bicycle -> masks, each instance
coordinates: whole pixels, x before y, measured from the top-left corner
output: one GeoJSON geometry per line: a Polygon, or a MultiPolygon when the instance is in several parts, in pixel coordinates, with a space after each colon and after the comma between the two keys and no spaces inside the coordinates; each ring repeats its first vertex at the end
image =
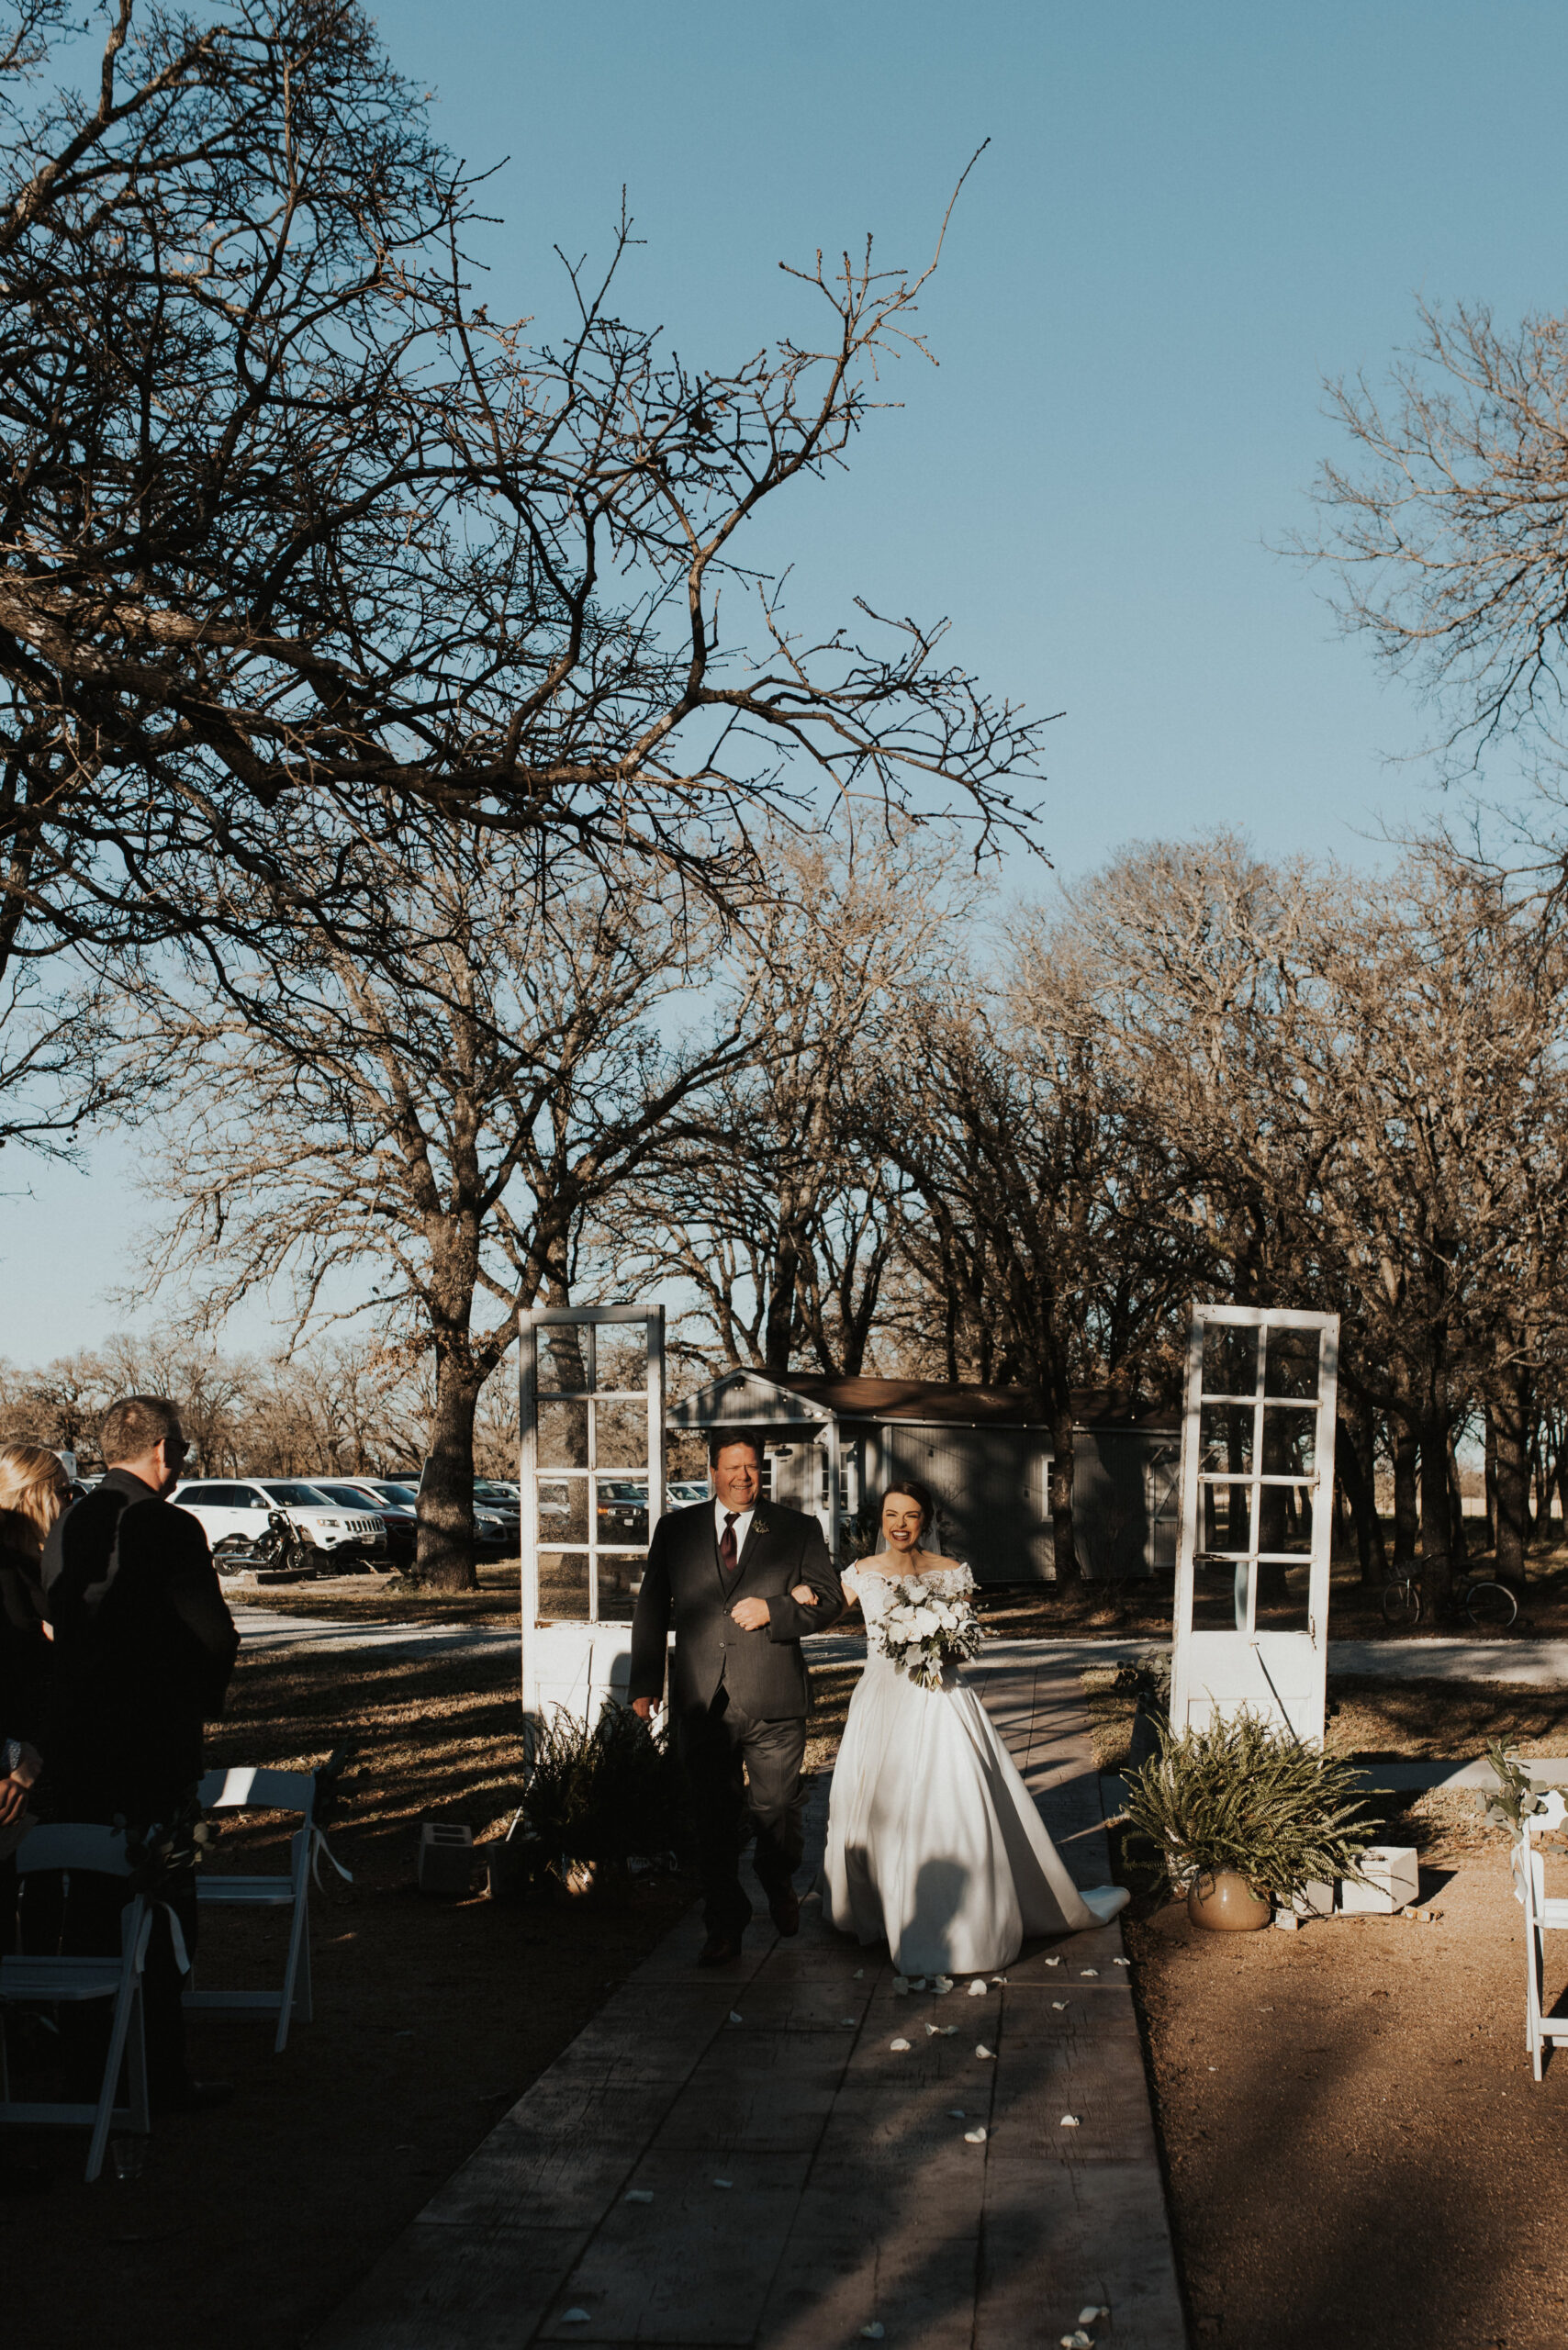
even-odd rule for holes
{"type": "MultiPolygon", "coordinates": [[[[1464,1587],[1455,1591],[1453,1613],[1462,1610],[1474,1628],[1501,1632],[1511,1628],[1518,1617],[1518,1598],[1507,1586],[1493,1578],[1461,1569],[1464,1587]]],[[[1391,1626],[1411,1628],[1420,1625],[1422,1612],[1422,1593],[1417,1578],[1417,1563],[1411,1561],[1397,1568],[1382,1593],[1383,1614],[1391,1626]]]]}

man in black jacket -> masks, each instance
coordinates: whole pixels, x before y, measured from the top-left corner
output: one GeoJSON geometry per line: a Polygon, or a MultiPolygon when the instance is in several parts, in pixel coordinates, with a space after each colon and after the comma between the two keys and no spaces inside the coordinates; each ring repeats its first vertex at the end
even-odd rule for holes
{"type": "Polygon", "coordinates": [[[762,1445],[749,1434],[723,1431],[710,1445],[714,1499],[663,1517],[654,1533],[633,1620],[630,1693],[633,1708],[646,1719],[664,1689],[671,1613],[677,1636],[670,1669],[670,1718],[696,1816],[708,1937],[698,1964],[715,1966],[736,1957],[753,1908],[738,1879],[746,1814],[756,1831],[754,1863],[778,1931],[797,1932],[800,1907],[790,1880],[802,1854],[804,1796],[801,1777],[810,1684],[799,1644],[803,1633],[825,1628],[842,1613],[845,1597],[816,1518],[771,1502],[758,1507],[762,1445]]]}
{"type": "MultiPolygon", "coordinates": [[[[102,1422],[101,1443],[108,1469],[103,1481],[58,1521],[45,1542],[42,1577],[57,1658],[55,1735],[48,1760],[50,1809],[57,1818],[109,1823],[122,1816],[133,1829],[171,1824],[203,1774],[202,1723],[219,1714],[239,1644],[199,1522],[163,1498],[179,1480],[186,1450],[176,1406],[166,1398],[133,1396],[113,1404],[102,1422]]],[[[226,2084],[192,2082],[185,2069],[182,1976],[168,1935],[157,1932],[150,1948],[143,1987],[150,2095],[163,2109],[210,2106],[228,2094],[226,2084]]],[[[122,1880],[73,1878],[66,1919],[67,1948],[118,1951],[122,1880]]],[[[194,1870],[180,1871],[160,1893],[179,1921],[188,1954],[194,1956],[197,1921],[194,1870]]]]}

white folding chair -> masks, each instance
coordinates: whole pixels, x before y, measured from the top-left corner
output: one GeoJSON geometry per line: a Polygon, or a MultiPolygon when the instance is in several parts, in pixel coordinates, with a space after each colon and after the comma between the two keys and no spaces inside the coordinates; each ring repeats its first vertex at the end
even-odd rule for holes
{"type": "MultiPolygon", "coordinates": [[[[120,1956],[5,1956],[0,1959],[0,2005],[36,2007],[112,1998],[114,2004],[108,2048],[97,2102],[12,2100],[3,2028],[0,2031],[0,2123],[20,2126],[93,2126],[84,2177],[90,2183],[99,2177],[111,2126],[138,2135],[151,2132],[143,2034],[142,1976],[152,1917],[145,1897],[139,1893],[127,1902],[121,1915],[120,1956]],[[123,2061],[129,2075],[129,2104],[118,2108],[114,2101],[123,2061]]],[[[131,1874],[122,1832],[100,1826],[62,1824],[35,1827],[17,1849],[15,1865],[24,1877],[41,1870],[81,1871],[122,1877],[131,1874]]]]}
{"type": "Polygon", "coordinates": [[[1568,2017],[1543,2014],[1545,1931],[1568,1929],[1568,1898],[1546,1897],[1544,1886],[1544,1857],[1533,1842],[1532,1832],[1558,1826],[1562,1816],[1560,1806],[1554,1812],[1526,1817],[1510,1861],[1516,1881],[1516,1897],[1524,1904],[1527,1986],[1527,2045],[1537,2083],[1542,2079],[1543,2044],[1568,2040],[1568,2017]]]}
{"type": "Polygon", "coordinates": [[[231,1811],[253,1808],[298,1812],[302,1822],[291,1841],[288,1873],[242,1874],[203,1868],[196,1874],[198,1911],[218,1907],[288,1910],[293,1913],[282,1990],[228,1991],[197,1989],[194,1976],[184,1996],[187,2007],[278,2016],[274,2053],[284,2050],[296,2009],[307,2023],[313,2019],[308,1899],[313,1844],[319,1840],[314,1822],[316,1783],[313,1774],[263,1768],[241,1767],[208,1772],[200,1784],[200,1801],[207,1811],[231,1811]]]}

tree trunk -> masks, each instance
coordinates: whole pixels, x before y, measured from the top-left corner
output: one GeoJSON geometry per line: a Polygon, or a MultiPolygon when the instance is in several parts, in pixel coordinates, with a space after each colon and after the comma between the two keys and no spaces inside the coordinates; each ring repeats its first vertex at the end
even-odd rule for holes
{"type": "Polygon", "coordinates": [[[1513,1365],[1501,1368],[1495,1397],[1488,1408],[1488,1426],[1494,1451],[1493,1472],[1495,1494],[1495,1571],[1500,1578],[1521,1588],[1526,1575],[1525,1559],[1529,1511],[1526,1382],[1513,1365]]]}
{"type": "Polygon", "coordinates": [[[473,1453],[475,1419],[479,1390],[471,1377],[462,1377],[456,1364],[438,1348],[436,1390],[429,1454],[418,1497],[417,1576],[425,1588],[448,1593],[476,1589],[473,1512],[473,1453]]]}
{"type": "Polygon", "coordinates": [[[1421,1585],[1438,1618],[1446,1613],[1450,1604],[1452,1592],[1452,1536],[1449,1483],[1448,1427],[1442,1416],[1435,1415],[1423,1421],[1419,1435],[1421,1585]]]}
{"type": "Polygon", "coordinates": [[[1339,1422],[1336,1456],[1338,1483],[1349,1505],[1354,1529],[1362,1583],[1382,1583],[1387,1574],[1384,1546],[1375,1505],[1375,1486],[1364,1462],[1357,1438],[1359,1431],[1347,1421],[1339,1422]]]}
{"type": "Polygon", "coordinates": [[[1452,1546],[1461,1567],[1468,1562],[1469,1544],[1454,1431],[1450,1429],[1447,1439],[1446,1457],[1449,1485],[1452,1546]]]}
{"type": "Polygon", "coordinates": [[[1074,1451],[1074,1427],[1070,1402],[1053,1416],[1053,1452],[1049,1478],[1049,1497],[1057,1588],[1080,1587],[1082,1578],[1076,1546],[1073,1513],[1074,1451]]]}
{"type": "Polygon", "coordinates": [[[1417,1472],[1418,1445],[1416,1434],[1402,1418],[1393,1422],[1394,1510],[1394,1557],[1395,1567],[1414,1562],[1417,1555],[1418,1521],[1417,1472]]]}
{"type": "Polygon", "coordinates": [[[1497,1469],[1497,1436],[1495,1406],[1489,1400],[1484,1406],[1484,1483],[1487,1531],[1487,1546],[1495,1555],[1499,1543],[1499,1518],[1497,1469]]]}

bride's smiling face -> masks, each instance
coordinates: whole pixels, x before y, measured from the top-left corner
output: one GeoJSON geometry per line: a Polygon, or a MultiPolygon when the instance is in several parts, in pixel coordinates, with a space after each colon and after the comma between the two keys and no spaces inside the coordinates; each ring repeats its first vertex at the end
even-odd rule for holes
{"type": "Polygon", "coordinates": [[[918,1548],[922,1530],[922,1514],[919,1505],[910,1495],[890,1494],[884,1503],[882,1514],[882,1533],[890,1550],[906,1554],[918,1548]]]}

